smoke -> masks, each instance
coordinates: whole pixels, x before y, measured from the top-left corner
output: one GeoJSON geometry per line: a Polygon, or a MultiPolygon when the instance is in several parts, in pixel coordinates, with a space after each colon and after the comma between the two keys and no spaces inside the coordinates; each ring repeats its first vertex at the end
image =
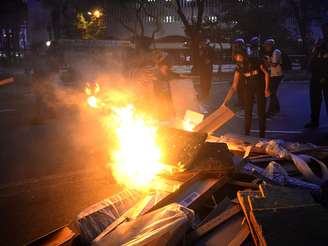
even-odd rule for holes
{"type": "Polygon", "coordinates": [[[162,120],[173,119],[177,111],[182,118],[185,110],[191,109],[189,101],[197,101],[191,80],[173,81],[171,86],[174,90],[172,96],[173,104],[180,105],[179,109],[175,110],[170,99],[161,97],[154,91],[154,66],[157,54],[152,53],[134,54],[130,52],[121,50],[111,51],[99,51],[65,51],[64,56],[64,63],[69,65],[67,71],[53,74],[39,86],[34,86],[35,108],[43,108],[38,112],[43,117],[47,117],[47,111],[55,111],[58,134],[54,139],[58,142],[56,152],[58,161],[73,168],[98,168],[102,171],[106,168],[114,136],[110,136],[110,133],[104,124],[104,118],[107,124],[112,123],[105,116],[109,114],[112,107],[122,107],[133,104],[138,111],[145,112],[150,116],[158,117],[162,120]],[[87,97],[85,90],[87,83],[92,87],[96,83],[100,85],[100,91],[97,95],[105,105],[94,110],[87,105],[87,97]]]}

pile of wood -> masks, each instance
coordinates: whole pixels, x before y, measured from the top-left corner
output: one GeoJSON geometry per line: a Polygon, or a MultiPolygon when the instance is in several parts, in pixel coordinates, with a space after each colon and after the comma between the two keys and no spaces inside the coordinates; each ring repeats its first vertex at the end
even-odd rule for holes
{"type": "MultiPolygon", "coordinates": [[[[226,136],[220,138],[209,136],[206,130],[192,133],[170,128],[164,128],[160,130],[164,146],[169,154],[166,159],[167,163],[183,165],[186,171],[168,176],[160,176],[161,186],[156,186],[147,195],[134,191],[126,191],[92,206],[79,214],[76,221],[70,225],[59,229],[35,241],[29,245],[184,245],[328,245],[328,235],[325,231],[328,223],[328,211],[326,207],[328,202],[328,184],[325,180],[325,164],[328,159],[328,148],[309,145],[301,145],[279,141],[273,141],[226,136]]],[[[209,117],[208,125],[204,123],[198,128],[213,130],[217,117],[209,117]]],[[[222,110],[215,115],[222,114],[222,110]]]]}

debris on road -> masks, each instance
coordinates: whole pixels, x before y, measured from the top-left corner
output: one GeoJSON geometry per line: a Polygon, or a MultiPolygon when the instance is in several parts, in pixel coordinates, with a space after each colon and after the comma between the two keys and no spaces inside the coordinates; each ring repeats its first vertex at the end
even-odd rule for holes
{"type": "MultiPolygon", "coordinates": [[[[170,165],[172,173],[160,173],[148,190],[126,190],[86,209],[79,214],[75,223],[71,225],[77,235],[72,242],[68,241],[68,245],[216,245],[218,241],[222,245],[278,245],[283,244],[312,245],[328,245],[328,235],[323,225],[328,224],[327,191],[328,169],[326,165],[328,158],[328,147],[321,147],[310,144],[287,143],[281,140],[269,140],[229,135],[218,137],[208,135],[208,131],[190,132],[164,127],[159,129],[161,145],[165,150],[165,164],[170,165]]],[[[198,128],[213,130],[218,115],[223,115],[217,112],[202,123],[204,127],[198,128]]],[[[232,115],[227,111],[228,117],[223,117],[227,119],[232,115]]]]}

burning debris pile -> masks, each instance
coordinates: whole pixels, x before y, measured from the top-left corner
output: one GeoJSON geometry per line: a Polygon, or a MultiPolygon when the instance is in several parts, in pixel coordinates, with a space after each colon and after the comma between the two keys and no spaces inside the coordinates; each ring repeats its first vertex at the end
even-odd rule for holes
{"type": "Polygon", "coordinates": [[[41,239],[47,242],[55,239],[57,244],[86,245],[278,245],[282,244],[315,245],[327,245],[328,238],[324,225],[328,223],[328,212],[325,207],[328,203],[327,190],[328,169],[324,162],[328,161],[328,147],[320,147],[309,144],[286,143],[280,140],[263,140],[230,135],[215,137],[210,134],[232,117],[232,112],[227,108],[222,107],[196,126],[189,120],[186,125],[191,132],[162,126],[146,115],[139,112],[132,104],[109,107],[105,100],[97,97],[100,89],[96,85],[95,90],[87,89],[87,103],[94,109],[105,109],[109,114],[103,115],[103,123],[110,136],[114,136],[115,141],[111,149],[109,166],[116,181],[124,187],[123,191],[82,211],[77,217],[76,223],[58,230],[41,239]]]}

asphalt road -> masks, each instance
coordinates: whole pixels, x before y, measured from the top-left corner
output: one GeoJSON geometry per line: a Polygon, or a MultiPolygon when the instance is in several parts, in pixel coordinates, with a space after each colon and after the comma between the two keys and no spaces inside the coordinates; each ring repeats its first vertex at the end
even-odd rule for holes
{"type": "MultiPolygon", "coordinates": [[[[52,119],[41,125],[32,125],[34,98],[29,87],[19,84],[6,87],[0,88],[0,163],[1,167],[0,178],[0,245],[20,245],[74,220],[78,212],[90,205],[116,193],[120,188],[115,183],[106,167],[106,162],[108,150],[104,148],[106,144],[106,140],[90,117],[85,117],[72,107],[61,107],[56,119],[52,119]]],[[[311,142],[324,145],[328,145],[328,122],[327,115],[323,113],[322,122],[323,128],[313,131],[303,131],[303,126],[309,117],[309,109],[307,84],[303,82],[289,82],[282,85],[279,95],[281,99],[282,111],[276,118],[268,122],[268,137],[304,142],[311,142]]],[[[211,97],[209,104],[211,111],[220,104],[229,86],[228,82],[216,81],[213,86],[211,97]]],[[[243,120],[235,118],[220,130],[218,134],[222,134],[227,132],[242,133],[243,120]]],[[[254,121],[254,133],[256,136],[257,122],[254,121]]]]}

